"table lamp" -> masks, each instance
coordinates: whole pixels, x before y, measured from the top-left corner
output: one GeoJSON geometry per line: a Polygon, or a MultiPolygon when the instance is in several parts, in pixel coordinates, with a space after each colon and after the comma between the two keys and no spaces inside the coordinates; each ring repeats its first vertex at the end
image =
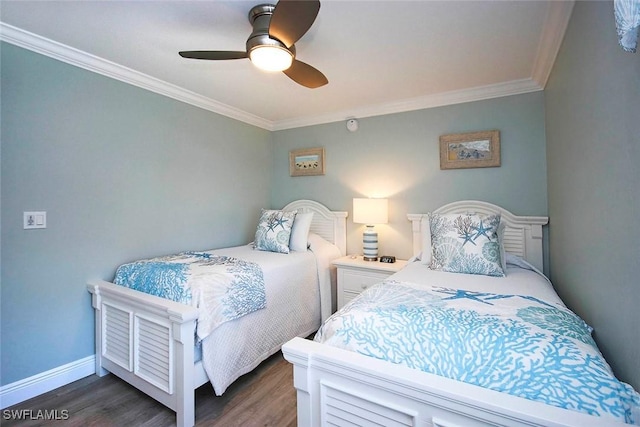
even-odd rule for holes
{"type": "Polygon", "coordinates": [[[353,222],[367,225],[363,234],[363,259],[367,261],[376,261],[378,258],[378,235],[374,228],[374,224],[382,224],[388,222],[388,199],[362,198],[353,198],[353,222]]]}

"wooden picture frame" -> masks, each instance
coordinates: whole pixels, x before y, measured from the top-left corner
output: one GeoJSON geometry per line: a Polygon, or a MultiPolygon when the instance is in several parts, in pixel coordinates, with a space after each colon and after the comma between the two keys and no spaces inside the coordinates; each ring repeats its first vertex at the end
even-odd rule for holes
{"type": "Polygon", "coordinates": [[[292,150],[289,152],[290,172],[290,176],[304,176],[325,175],[325,151],[323,147],[318,148],[313,148],[292,150]]]}
{"type": "Polygon", "coordinates": [[[439,139],[440,143],[440,169],[480,168],[487,167],[499,167],[501,163],[500,154],[500,135],[498,130],[493,130],[489,131],[483,131],[466,133],[442,135],[439,139]]]}

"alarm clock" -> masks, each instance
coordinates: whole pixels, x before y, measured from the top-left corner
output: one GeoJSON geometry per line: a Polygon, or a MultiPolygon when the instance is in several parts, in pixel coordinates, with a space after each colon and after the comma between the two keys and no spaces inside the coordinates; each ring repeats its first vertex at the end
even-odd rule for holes
{"type": "Polygon", "coordinates": [[[395,256],[381,256],[380,258],[380,262],[383,263],[395,263],[396,261],[396,260],[395,256]]]}

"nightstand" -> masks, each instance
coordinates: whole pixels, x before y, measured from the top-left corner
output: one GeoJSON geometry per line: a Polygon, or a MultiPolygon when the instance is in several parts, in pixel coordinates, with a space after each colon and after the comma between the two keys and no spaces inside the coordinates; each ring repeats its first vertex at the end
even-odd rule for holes
{"type": "Polygon", "coordinates": [[[398,260],[394,263],[382,263],[378,261],[364,261],[362,255],[355,258],[349,256],[345,256],[332,262],[337,268],[337,310],[341,308],[348,302],[370,286],[382,281],[394,273],[400,270],[407,265],[407,261],[402,260],[398,260]]]}

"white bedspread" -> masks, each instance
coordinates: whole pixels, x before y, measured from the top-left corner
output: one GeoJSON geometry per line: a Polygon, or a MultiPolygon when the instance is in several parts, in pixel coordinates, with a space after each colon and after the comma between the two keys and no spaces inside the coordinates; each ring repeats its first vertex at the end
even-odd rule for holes
{"type": "Polygon", "coordinates": [[[266,307],[236,320],[225,323],[212,332],[202,343],[203,363],[206,371],[217,395],[223,394],[229,385],[239,377],[255,368],[258,364],[281,348],[282,344],[297,336],[307,336],[317,330],[321,322],[321,299],[324,305],[331,304],[331,286],[329,270],[330,261],[339,255],[337,248],[325,241],[326,245],[318,242],[315,246],[315,251],[297,252],[282,254],[255,250],[249,245],[210,251],[215,254],[229,256],[258,263],[263,270],[266,292],[266,307]]]}

